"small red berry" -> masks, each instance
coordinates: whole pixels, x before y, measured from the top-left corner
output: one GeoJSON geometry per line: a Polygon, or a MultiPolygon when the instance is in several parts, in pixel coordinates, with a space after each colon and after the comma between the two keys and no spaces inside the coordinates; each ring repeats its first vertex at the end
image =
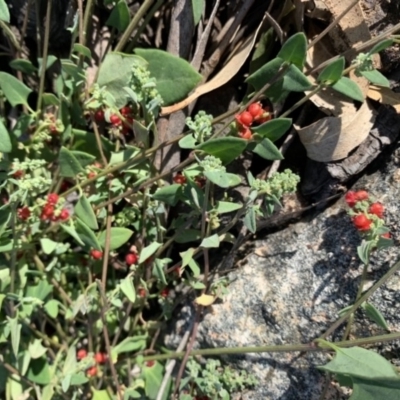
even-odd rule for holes
{"type": "Polygon", "coordinates": [[[357,191],[355,194],[357,201],[361,201],[366,200],[369,198],[368,192],[364,190],[359,190],[361,191],[357,191]]]}
{"type": "Polygon", "coordinates": [[[236,119],[241,125],[245,126],[249,126],[252,124],[253,120],[254,119],[252,114],[251,113],[247,111],[243,111],[242,113],[238,115],[236,119]]]}
{"type": "Polygon", "coordinates": [[[103,252],[99,250],[95,249],[92,249],[90,252],[90,254],[91,258],[95,260],[99,260],[102,259],[103,255],[103,252]]]}
{"type": "Polygon", "coordinates": [[[51,219],[53,217],[55,208],[54,207],[52,204],[47,203],[43,208],[40,217],[40,219],[45,220],[51,219]]]}
{"type": "Polygon", "coordinates": [[[69,210],[67,209],[62,209],[60,213],[59,218],[62,221],[66,221],[70,216],[69,210]]]}
{"type": "Polygon", "coordinates": [[[11,176],[15,179],[19,179],[23,177],[24,175],[24,171],[20,170],[18,170],[11,176]]]}
{"type": "Polygon", "coordinates": [[[202,176],[198,176],[196,177],[195,178],[195,182],[197,186],[201,189],[204,188],[206,182],[206,178],[202,176]]]}
{"type": "Polygon", "coordinates": [[[104,117],[104,111],[100,109],[98,110],[94,113],[94,117],[97,123],[98,122],[103,122],[105,118],[104,117]]]}
{"type": "Polygon", "coordinates": [[[240,137],[246,140],[248,140],[252,139],[252,134],[251,130],[247,127],[243,127],[245,128],[241,130],[239,134],[240,137]]]}
{"type": "Polygon", "coordinates": [[[376,203],[371,204],[371,205],[368,210],[370,214],[373,214],[381,218],[383,217],[383,213],[385,208],[384,207],[381,203],[376,202],[376,203]]]}
{"type": "Polygon", "coordinates": [[[137,254],[133,253],[130,253],[125,256],[125,261],[127,265],[132,265],[137,263],[138,259],[138,258],[137,254]]]}
{"type": "Polygon", "coordinates": [[[263,110],[261,105],[258,101],[257,103],[253,103],[248,106],[247,110],[253,117],[254,118],[258,118],[256,117],[262,116],[264,110],[263,110]]]}
{"type": "Polygon", "coordinates": [[[49,127],[49,130],[51,134],[55,134],[59,133],[56,125],[55,124],[51,124],[49,127]]]}
{"type": "Polygon", "coordinates": [[[87,371],[87,376],[92,377],[96,376],[97,374],[97,367],[95,366],[90,367],[87,371]]]}
{"type": "Polygon", "coordinates": [[[178,184],[181,184],[182,185],[186,183],[186,177],[180,173],[177,173],[173,179],[174,182],[178,184]]]}
{"type": "Polygon", "coordinates": [[[364,214],[359,214],[353,217],[353,222],[356,228],[360,231],[366,231],[370,229],[372,222],[372,221],[367,218],[364,214]]]}
{"type": "Polygon", "coordinates": [[[147,367],[151,367],[154,366],[155,362],[155,361],[152,360],[150,361],[145,362],[145,364],[147,367]]]}
{"type": "Polygon", "coordinates": [[[88,178],[91,179],[97,176],[97,173],[93,171],[90,171],[87,175],[88,178]]]}
{"type": "Polygon", "coordinates": [[[113,114],[113,115],[110,116],[110,123],[115,126],[121,125],[122,121],[118,115],[113,114]]]}
{"type": "Polygon", "coordinates": [[[382,237],[386,239],[391,239],[391,235],[390,232],[388,232],[382,235],[382,237]]]}
{"type": "Polygon", "coordinates": [[[55,205],[56,205],[59,199],[59,196],[55,193],[50,193],[49,195],[48,193],[47,200],[48,204],[55,205]]]}
{"type": "Polygon", "coordinates": [[[20,219],[25,221],[30,217],[31,213],[31,212],[28,207],[23,207],[19,209],[18,208],[17,214],[20,219]]]}
{"type": "Polygon", "coordinates": [[[78,349],[77,355],[77,359],[80,360],[81,360],[87,356],[87,350],[85,349],[80,349],[79,351],[78,349]]]}
{"type": "Polygon", "coordinates": [[[161,290],[160,295],[160,296],[164,298],[168,297],[169,291],[169,289],[167,288],[165,288],[161,290]]]}
{"type": "Polygon", "coordinates": [[[259,125],[269,121],[272,119],[272,114],[270,111],[269,107],[265,107],[263,110],[263,111],[256,119],[255,117],[255,122],[259,125]]]}
{"type": "Polygon", "coordinates": [[[147,292],[146,291],[144,288],[140,288],[139,287],[138,292],[139,297],[143,297],[142,298],[146,297],[147,292]]]}
{"type": "Polygon", "coordinates": [[[357,199],[356,194],[354,191],[348,191],[345,196],[345,200],[348,206],[352,208],[357,203],[357,199]]]}
{"type": "Polygon", "coordinates": [[[130,116],[132,112],[132,108],[129,106],[125,106],[120,109],[121,116],[122,114],[125,117],[130,116]]]}
{"type": "Polygon", "coordinates": [[[105,363],[107,359],[107,355],[104,353],[97,352],[94,357],[94,358],[96,362],[96,363],[100,364],[105,363]]]}

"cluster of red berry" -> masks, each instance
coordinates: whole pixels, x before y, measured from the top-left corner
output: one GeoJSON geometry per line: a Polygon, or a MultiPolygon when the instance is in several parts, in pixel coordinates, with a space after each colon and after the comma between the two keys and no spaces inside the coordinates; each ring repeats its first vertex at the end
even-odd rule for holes
{"type": "MultiPolygon", "coordinates": [[[[174,183],[182,185],[186,184],[187,180],[185,176],[181,173],[179,171],[173,178],[174,183]]],[[[204,188],[206,181],[205,177],[199,175],[194,178],[194,181],[196,184],[200,189],[204,188]]]]}
{"type": "MultiPolygon", "coordinates": [[[[42,221],[50,221],[55,222],[66,221],[70,217],[70,213],[68,209],[62,208],[61,210],[57,209],[57,204],[59,201],[59,196],[55,193],[50,193],[47,197],[47,201],[41,210],[40,216],[39,216],[42,221]]],[[[18,218],[25,221],[31,216],[31,210],[26,206],[18,209],[17,212],[18,218]]]]}
{"type": "MultiPolygon", "coordinates": [[[[98,364],[103,364],[107,361],[107,357],[108,358],[106,353],[97,352],[94,356],[95,362],[98,364]]],[[[88,368],[86,372],[88,377],[93,377],[97,375],[97,370],[98,372],[97,366],[91,366],[93,367],[88,368]]],[[[87,357],[88,353],[86,349],[79,349],[77,353],[77,360],[81,360],[87,357]]]]}
{"type": "Polygon", "coordinates": [[[268,107],[263,108],[260,102],[256,102],[249,105],[246,110],[239,114],[235,116],[236,121],[239,132],[239,136],[244,139],[250,140],[252,137],[252,133],[249,127],[255,124],[260,125],[272,119],[272,115],[268,107]]]}
{"type": "MultiPolygon", "coordinates": [[[[353,223],[357,230],[365,232],[371,230],[374,218],[382,219],[385,208],[381,203],[377,202],[372,202],[369,200],[369,196],[368,192],[364,190],[356,191],[357,192],[351,191],[347,192],[345,196],[345,200],[348,205],[353,211],[352,219],[353,223]]],[[[386,233],[381,236],[390,239],[390,233],[386,233]]]]}
{"type": "MultiPolygon", "coordinates": [[[[133,109],[129,106],[125,106],[119,110],[120,114],[123,118],[116,114],[111,114],[109,118],[110,124],[115,128],[121,128],[122,134],[127,135],[132,129],[132,125],[134,120],[133,117],[133,109]]],[[[103,109],[100,109],[95,112],[94,117],[96,122],[100,123],[105,121],[105,114],[103,109]]]]}

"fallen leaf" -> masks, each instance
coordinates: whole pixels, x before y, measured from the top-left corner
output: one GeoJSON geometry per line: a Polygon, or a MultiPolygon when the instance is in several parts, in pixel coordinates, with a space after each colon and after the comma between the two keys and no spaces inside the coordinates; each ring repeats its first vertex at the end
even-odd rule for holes
{"type": "Polygon", "coordinates": [[[263,23],[264,18],[259,25],[254,35],[249,35],[237,52],[234,53],[227,62],[225,66],[209,81],[199,86],[184,100],[171,106],[161,108],[161,115],[164,116],[183,109],[199,97],[220,87],[226,83],[232,78],[233,78],[243,65],[248,57],[253,48],[260,29],[263,23]]]}
{"type": "Polygon", "coordinates": [[[325,117],[308,126],[302,128],[298,126],[294,125],[304,146],[306,147],[308,158],[321,162],[328,162],[340,160],[346,157],[353,149],[361,144],[367,137],[375,121],[375,112],[366,100],[359,110],[355,113],[351,115],[347,115],[345,119],[342,117],[325,117]]]}
{"type": "Polygon", "coordinates": [[[202,295],[196,298],[195,301],[198,304],[205,307],[209,306],[214,303],[214,302],[216,298],[215,296],[204,294],[202,294],[202,295]]]}
{"type": "Polygon", "coordinates": [[[379,87],[371,85],[369,90],[367,94],[368,97],[383,104],[390,105],[394,107],[397,113],[400,113],[400,93],[394,93],[391,89],[384,87],[379,87]]]}

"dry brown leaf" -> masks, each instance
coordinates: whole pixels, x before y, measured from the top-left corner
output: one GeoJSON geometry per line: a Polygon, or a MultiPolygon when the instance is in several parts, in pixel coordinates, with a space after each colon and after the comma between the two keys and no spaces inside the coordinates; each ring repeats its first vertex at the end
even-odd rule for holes
{"type": "Polygon", "coordinates": [[[195,302],[200,305],[205,307],[209,306],[215,302],[216,298],[215,296],[206,294],[203,294],[201,295],[195,299],[195,302]]]}
{"type": "Polygon", "coordinates": [[[253,48],[260,29],[264,20],[264,18],[258,27],[254,35],[250,35],[236,53],[229,59],[224,67],[216,74],[214,78],[202,85],[196,88],[192,94],[182,101],[171,106],[161,108],[161,115],[164,116],[183,109],[199,97],[220,87],[226,83],[232,78],[233,78],[243,65],[253,48]]]}
{"type": "Polygon", "coordinates": [[[320,162],[328,162],[340,160],[346,157],[350,151],[362,143],[367,137],[375,119],[375,113],[366,100],[359,110],[351,116],[347,116],[345,120],[340,117],[325,117],[310,125],[302,128],[298,126],[294,126],[298,133],[300,138],[306,149],[309,158],[320,162]]]}
{"type": "Polygon", "coordinates": [[[369,90],[367,94],[368,97],[381,103],[384,104],[390,105],[394,107],[397,113],[400,113],[400,93],[394,93],[391,89],[384,87],[379,87],[371,85],[369,90]]]}

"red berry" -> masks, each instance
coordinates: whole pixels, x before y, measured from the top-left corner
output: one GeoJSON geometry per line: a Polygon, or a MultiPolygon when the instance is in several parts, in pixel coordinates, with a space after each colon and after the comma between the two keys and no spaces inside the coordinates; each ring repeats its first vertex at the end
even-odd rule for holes
{"type": "Polygon", "coordinates": [[[60,213],[59,218],[62,221],[66,221],[70,216],[69,210],[65,209],[62,209],[60,213]]]}
{"type": "Polygon", "coordinates": [[[115,126],[121,125],[122,122],[119,116],[114,114],[110,116],[110,123],[115,126]]]}
{"type": "Polygon", "coordinates": [[[357,191],[355,194],[357,201],[361,201],[366,200],[369,198],[368,192],[364,190],[359,190],[361,191],[357,191]]]}
{"type": "Polygon", "coordinates": [[[53,217],[55,208],[54,207],[52,204],[47,203],[43,208],[40,217],[40,219],[45,220],[51,219],[53,217]]]}
{"type": "Polygon", "coordinates": [[[31,213],[28,207],[23,207],[19,209],[18,208],[17,214],[20,219],[25,221],[26,220],[30,217],[31,213]]]}
{"type": "Polygon", "coordinates": [[[388,232],[384,234],[383,233],[382,237],[387,239],[391,239],[391,236],[390,232],[388,232]]]}
{"type": "Polygon", "coordinates": [[[240,130],[239,136],[244,139],[248,140],[252,139],[252,134],[251,130],[247,127],[243,127],[245,128],[240,130]]]}
{"type": "Polygon", "coordinates": [[[255,123],[256,121],[258,125],[265,123],[272,119],[272,114],[270,111],[269,107],[265,107],[263,110],[263,112],[256,118],[255,119],[255,123]]]}
{"type": "Polygon", "coordinates": [[[100,109],[98,110],[94,113],[94,117],[97,123],[98,122],[103,122],[105,118],[104,117],[104,111],[100,109]]]}
{"type": "Polygon", "coordinates": [[[345,196],[345,200],[348,206],[352,208],[357,203],[357,199],[356,194],[354,191],[348,191],[345,196]]]}
{"type": "Polygon", "coordinates": [[[80,349],[79,351],[78,349],[77,355],[77,359],[80,360],[81,360],[87,356],[87,350],[85,349],[80,349]]]}
{"type": "Polygon", "coordinates": [[[372,222],[372,221],[367,218],[364,214],[359,214],[353,217],[353,222],[356,228],[360,231],[366,231],[370,229],[372,222]]]}
{"type": "Polygon", "coordinates": [[[253,117],[251,113],[247,111],[243,111],[242,113],[237,116],[237,118],[236,118],[239,123],[244,126],[250,126],[252,123],[254,118],[253,117]]]}
{"type": "Polygon", "coordinates": [[[262,108],[261,104],[257,102],[258,103],[253,103],[248,106],[247,110],[253,117],[254,118],[258,118],[256,117],[262,116],[264,110],[262,108]]]}
{"type": "Polygon", "coordinates": [[[139,297],[143,297],[142,298],[146,297],[147,292],[146,291],[144,288],[140,288],[139,287],[138,292],[139,297]]]}
{"type": "Polygon", "coordinates": [[[385,208],[384,207],[381,203],[376,202],[376,203],[371,204],[371,205],[368,210],[370,214],[373,214],[381,218],[383,217],[383,213],[385,208]]]}
{"type": "Polygon", "coordinates": [[[138,259],[138,258],[137,254],[133,253],[130,253],[125,256],[125,261],[127,265],[132,265],[137,263],[138,259]]]}
{"type": "Polygon", "coordinates": [[[151,367],[154,366],[155,362],[155,361],[152,360],[150,361],[145,362],[145,364],[147,367],[151,367]]]}
{"type": "Polygon", "coordinates": [[[97,367],[95,366],[93,366],[89,368],[86,373],[87,373],[87,376],[92,377],[96,376],[97,374],[97,367]]]}
{"type": "Polygon", "coordinates": [[[55,205],[56,205],[59,199],[59,196],[55,193],[50,193],[49,195],[48,193],[47,200],[48,204],[55,205]]]}
{"type": "Polygon", "coordinates": [[[168,297],[169,291],[169,289],[168,288],[164,288],[162,291],[161,289],[160,296],[164,298],[168,297]]]}
{"type": "Polygon", "coordinates": [[[97,173],[93,171],[90,171],[87,175],[88,178],[91,179],[97,176],[97,173]]]}
{"type": "Polygon", "coordinates": [[[130,116],[132,112],[132,108],[129,106],[125,106],[120,109],[121,116],[122,114],[125,117],[130,116]]]}
{"type": "Polygon", "coordinates": [[[95,260],[99,260],[102,259],[103,255],[103,252],[99,250],[95,249],[92,249],[90,252],[90,254],[91,258],[95,260]]]}
{"type": "Polygon", "coordinates": [[[206,178],[201,176],[197,176],[196,178],[195,176],[195,182],[197,186],[201,189],[204,188],[206,182],[206,178]]]}
{"type": "Polygon", "coordinates": [[[177,173],[173,179],[174,182],[178,184],[181,184],[182,185],[186,183],[186,177],[180,173],[177,173]]]}
{"type": "Polygon", "coordinates": [[[11,176],[15,179],[19,179],[23,177],[24,175],[24,171],[20,170],[18,170],[11,176]]]}
{"type": "Polygon", "coordinates": [[[105,363],[107,359],[107,355],[104,353],[97,352],[94,357],[94,358],[96,362],[96,363],[100,364],[105,363]]]}

